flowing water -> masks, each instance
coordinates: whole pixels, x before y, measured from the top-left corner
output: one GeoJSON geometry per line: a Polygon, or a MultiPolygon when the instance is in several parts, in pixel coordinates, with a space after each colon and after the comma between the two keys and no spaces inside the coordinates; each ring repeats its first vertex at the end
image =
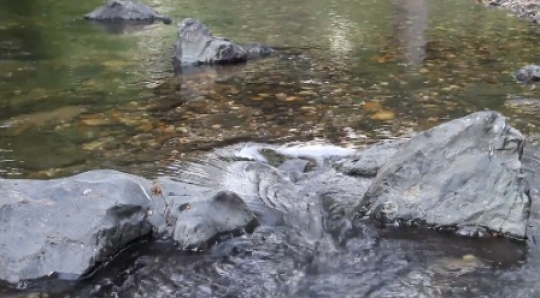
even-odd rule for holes
{"type": "MultiPolygon", "coordinates": [[[[111,168],[151,177],[167,174],[170,163],[216,147],[247,140],[277,142],[321,138],[353,148],[384,138],[404,136],[484,108],[500,111],[535,144],[540,132],[538,112],[540,89],[516,84],[509,74],[525,64],[538,62],[536,47],[540,41],[539,28],[499,10],[491,10],[467,0],[400,0],[268,1],[226,0],[205,1],[151,0],[146,3],[179,21],[185,17],[200,18],[216,36],[225,36],[238,43],[261,42],[280,49],[280,55],[236,66],[197,69],[175,77],[169,60],[177,28],[161,24],[115,31],[86,21],[80,17],[103,1],[0,0],[0,175],[10,178],[53,178],[98,168],[111,168]]],[[[74,290],[46,290],[48,297],[490,297],[540,297],[540,254],[535,247],[503,242],[473,241],[414,231],[364,231],[336,250],[320,249],[291,232],[263,229],[251,236],[222,244],[210,255],[181,254],[166,244],[156,243],[123,254],[120,259],[74,290]]]]}

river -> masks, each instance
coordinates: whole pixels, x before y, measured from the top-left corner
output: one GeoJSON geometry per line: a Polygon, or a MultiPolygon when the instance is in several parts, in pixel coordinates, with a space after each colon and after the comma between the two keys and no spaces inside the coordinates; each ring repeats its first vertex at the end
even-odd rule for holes
{"type": "MultiPolygon", "coordinates": [[[[539,28],[497,9],[487,9],[468,0],[406,0],[260,1],[238,0],[195,1],[151,0],[145,2],[178,21],[187,16],[201,19],[216,36],[224,36],[238,43],[257,41],[280,49],[280,55],[238,66],[205,68],[175,77],[169,60],[177,29],[174,25],[157,24],[125,32],[108,32],[102,27],[84,20],[81,16],[104,3],[100,1],[0,0],[0,168],[1,177],[47,179],[99,168],[112,168],[151,178],[171,173],[171,162],[193,157],[210,149],[242,141],[278,143],[319,139],[354,148],[382,139],[405,136],[484,108],[500,111],[535,144],[540,134],[535,98],[540,98],[540,89],[515,83],[509,73],[537,60],[536,46],[540,41],[539,28]],[[520,98],[532,99],[532,107],[512,104],[520,98]]],[[[209,255],[185,254],[164,243],[155,243],[124,252],[119,259],[87,281],[74,285],[68,282],[42,289],[50,297],[116,297],[169,297],[540,297],[540,253],[536,247],[507,242],[475,241],[417,231],[389,230],[373,236],[374,231],[365,231],[336,251],[314,251],[309,244],[284,231],[261,231],[250,238],[241,238],[221,246],[209,255]],[[233,245],[235,254],[224,254],[233,245]]],[[[16,291],[0,288],[3,297],[27,297],[41,290],[16,291]]]]}

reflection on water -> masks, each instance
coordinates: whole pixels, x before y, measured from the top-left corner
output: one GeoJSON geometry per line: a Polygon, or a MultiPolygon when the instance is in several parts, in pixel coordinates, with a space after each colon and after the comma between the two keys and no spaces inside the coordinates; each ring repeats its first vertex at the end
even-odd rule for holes
{"type": "MultiPolygon", "coordinates": [[[[309,6],[298,0],[286,3],[272,2],[257,6],[250,2],[238,0],[228,4],[220,2],[210,7],[188,0],[181,8],[169,1],[151,2],[159,12],[169,14],[178,22],[184,17],[200,17],[215,35],[224,36],[241,44],[253,41],[265,43],[282,50],[276,56],[236,67],[188,69],[176,77],[170,62],[172,46],[176,38],[176,26],[157,23],[114,35],[82,19],[82,15],[102,3],[96,0],[79,4],[46,1],[38,5],[26,0],[16,7],[8,1],[0,15],[7,20],[0,28],[2,39],[0,50],[0,107],[1,134],[16,140],[29,130],[45,130],[62,138],[78,135],[75,145],[86,162],[64,169],[27,169],[19,167],[4,169],[9,174],[24,177],[50,177],[50,173],[62,175],[97,167],[111,167],[153,175],[166,160],[179,158],[192,152],[241,139],[272,141],[302,140],[318,137],[353,146],[377,139],[395,136],[407,136],[411,131],[428,128],[443,121],[485,108],[500,110],[510,117],[525,133],[536,134],[537,120],[520,114],[519,110],[504,104],[507,95],[535,97],[538,90],[516,85],[507,74],[525,63],[533,62],[536,35],[526,22],[504,17],[503,12],[486,10],[467,1],[444,1],[436,5],[421,0],[385,1],[314,1],[309,6]],[[45,125],[36,125],[32,119],[15,125],[15,119],[31,119],[64,107],[85,106],[87,110],[71,120],[50,121],[45,125]],[[364,136],[353,141],[351,135],[364,136]],[[446,11],[455,11],[451,18],[446,11]]],[[[15,151],[5,159],[20,160],[15,151]]]]}
{"type": "MultiPolygon", "coordinates": [[[[280,49],[279,55],[242,65],[223,67],[187,68],[175,75],[169,59],[178,28],[158,23],[113,34],[82,19],[82,15],[103,4],[101,0],[84,1],[21,1],[0,0],[0,161],[0,174],[5,177],[51,178],[95,168],[113,168],[151,177],[164,172],[173,160],[180,160],[214,147],[246,140],[276,142],[321,138],[352,148],[383,138],[404,136],[474,111],[489,109],[501,111],[532,140],[540,140],[540,120],[531,110],[540,96],[540,89],[515,84],[508,74],[523,65],[536,62],[537,28],[500,11],[487,10],[466,0],[451,1],[395,0],[274,1],[221,0],[213,2],[160,0],[147,1],[159,11],[180,21],[184,17],[200,18],[216,36],[225,36],[238,43],[262,42],[280,49]]],[[[252,257],[216,261],[208,256],[181,256],[171,253],[169,261],[160,250],[135,257],[136,263],[117,276],[139,286],[124,289],[129,297],[145,297],[147,293],[183,291],[203,297],[225,293],[227,287],[248,297],[279,293],[284,296],[307,297],[336,293],[358,297],[409,297],[415,293],[422,297],[534,297],[540,257],[536,248],[509,248],[484,245],[468,249],[471,244],[440,238],[431,241],[406,239],[395,240],[396,234],[352,240],[350,249],[343,252],[315,252],[294,247],[284,235],[289,248],[272,243],[267,247],[252,244],[258,239],[240,239],[239,252],[251,251],[252,257]],[[260,283],[247,277],[249,272],[265,277],[260,283]]],[[[108,275],[91,290],[105,297],[111,288],[121,291],[121,282],[108,275]]]]}
{"type": "Polygon", "coordinates": [[[396,32],[396,37],[399,43],[399,48],[403,51],[406,58],[413,66],[422,66],[425,58],[426,58],[425,47],[427,39],[426,38],[426,33],[428,26],[428,8],[425,0],[392,0],[395,7],[395,13],[394,24],[396,32]]]}

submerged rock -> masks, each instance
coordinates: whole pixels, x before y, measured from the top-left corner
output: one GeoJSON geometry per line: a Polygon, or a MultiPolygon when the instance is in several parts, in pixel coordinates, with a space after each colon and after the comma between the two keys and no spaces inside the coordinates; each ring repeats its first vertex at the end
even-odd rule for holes
{"type": "Polygon", "coordinates": [[[197,19],[185,18],[178,26],[178,39],[174,45],[173,54],[173,63],[175,67],[183,65],[193,65],[216,64],[243,62],[247,60],[247,53],[242,47],[223,38],[213,36],[203,23],[197,19]]]}
{"type": "Polygon", "coordinates": [[[248,58],[249,59],[253,59],[266,57],[276,53],[276,50],[266,45],[258,43],[246,43],[243,48],[247,52],[248,58]]]}
{"type": "Polygon", "coordinates": [[[137,2],[126,0],[109,0],[105,5],[97,8],[91,12],[85,15],[86,19],[97,21],[124,21],[147,22],[151,23],[157,21],[161,21],[166,24],[170,24],[172,21],[171,17],[164,16],[158,13],[147,5],[137,2]]]}
{"type": "Polygon", "coordinates": [[[388,223],[401,222],[451,230],[470,236],[480,236],[484,234],[491,233],[522,239],[526,236],[531,201],[529,197],[527,182],[523,178],[521,160],[524,144],[524,137],[519,132],[507,124],[503,116],[495,112],[479,112],[441,125],[417,135],[401,147],[390,160],[380,169],[358,207],[359,214],[388,223]]]}
{"type": "Polygon", "coordinates": [[[528,84],[540,82],[540,66],[536,65],[527,65],[512,74],[513,78],[518,82],[524,84],[528,84]]]}

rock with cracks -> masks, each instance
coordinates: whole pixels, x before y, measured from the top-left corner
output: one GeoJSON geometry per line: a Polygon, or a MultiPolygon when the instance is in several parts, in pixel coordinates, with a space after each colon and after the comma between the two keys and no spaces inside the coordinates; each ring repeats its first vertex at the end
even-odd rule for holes
{"type": "Polygon", "coordinates": [[[443,229],[447,229],[470,236],[481,236],[487,234],[495,234],[521,239],[526,237],[527,226],[531,201],[528,194],[528,185],[522,175],[521,159],[524,145],[524,137],[516,130],[507,124],[503,116],[495,112],[479,112],[441,125],[417,135],[401,147],[392,158],[380,169],[361,202],[358,209],[359,214],[388,223],[397,223],[416,224],[443,229]]]}
{"type": "Polygon", "coordinates": [[[223,38],[213,36],[203,23],[197,19],[185,18],[178,26],[178,39],[174,45],[173,54],[173,65],[176,67],[187,65],[222,64],[226,63],[245,62],[247,59],[247,53],[242,47],[223,38]]]}

